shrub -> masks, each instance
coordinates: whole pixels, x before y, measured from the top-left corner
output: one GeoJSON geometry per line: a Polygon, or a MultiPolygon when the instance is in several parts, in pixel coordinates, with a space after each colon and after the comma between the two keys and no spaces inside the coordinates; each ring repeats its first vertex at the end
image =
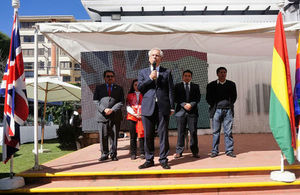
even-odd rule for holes
{"type": "Polygon", "coordinates": [[[79,136],[82,135],[82,130],[80,127],[76,127],[72,126],[69,124],[62,124],[57,130],[58,141],[60,144],[59,148],[60,147],[62,149],[70,149],[75,150],[76,148],[76,141],[77,141],[79,136]]]}

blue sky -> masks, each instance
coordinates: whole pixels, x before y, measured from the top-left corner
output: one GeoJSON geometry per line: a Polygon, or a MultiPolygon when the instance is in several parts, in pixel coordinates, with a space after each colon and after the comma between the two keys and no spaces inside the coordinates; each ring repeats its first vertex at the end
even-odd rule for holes
{"type": "MultiPolygon", "coordinates": [[[[83,7],[80,0],[20,0],[20,4],[19,13],[20,16],[24,16],[47,15],[73,15],[77,19],[91,19],[83,7]]],[[[14,10],[12,6],[12,0],[1,0],[0,23],[0,31],[10,37],[12,27],[13,19],[13,12],[14,10]]]]}

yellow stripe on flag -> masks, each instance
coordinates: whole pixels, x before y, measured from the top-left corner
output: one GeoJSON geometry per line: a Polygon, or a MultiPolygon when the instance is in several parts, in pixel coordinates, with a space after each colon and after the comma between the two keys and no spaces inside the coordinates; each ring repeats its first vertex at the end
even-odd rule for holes
{"type": "Polygon", "coordinates": [[[273,50],[273,59],[272,76],[271,85],[276,96],[278,100],[279,101],[289,117],[290,117],[290,111],[288,94],[287,89],[287,85],[286,74],[285,65],[282,59],[279,55],[275,48],[273,50]]]}
{"type": "Polygon", "coordinates": [[[299,46],[300,38],[300,34],[299,32],[298,40],[297,53],[298,55],[300,52],[300,44],[299,46]]]}

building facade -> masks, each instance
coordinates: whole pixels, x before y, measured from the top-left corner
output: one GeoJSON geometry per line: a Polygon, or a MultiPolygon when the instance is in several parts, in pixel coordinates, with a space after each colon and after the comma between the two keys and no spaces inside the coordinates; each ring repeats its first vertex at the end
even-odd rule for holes
{"type": "MultiPolygon", "coordinates": [[[[50,41],[44,36],[40,32],[38,35],[38,76],[50,76],[59,77],[61,81],[72,83],[81,83],[81,69],[80,64],[70,57],[67,53],[50,41]]],[[[35,29],[34,27],[36,23],[40,23],[67,22],[77,22],[73,16],[19,16],[20,26],[20,36],[22,47],[23,56],[25,73],[26,78],[34,77],[34,35],[35,29]]]]}

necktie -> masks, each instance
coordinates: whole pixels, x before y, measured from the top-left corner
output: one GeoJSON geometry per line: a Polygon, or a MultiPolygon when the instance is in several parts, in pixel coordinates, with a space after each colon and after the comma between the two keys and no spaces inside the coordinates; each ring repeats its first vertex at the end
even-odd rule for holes
{"type": "Polygon", "coordinates": [[[108,88],[108,95],[111,96],[111,85],[109,83],[108,88]]]}
{"type": "Polygon", "coordinates": [[[189,94],[190,92],[188,83],[185,83],[185,87],[186,97],[186,102],[189,102],[189,94]]]}

